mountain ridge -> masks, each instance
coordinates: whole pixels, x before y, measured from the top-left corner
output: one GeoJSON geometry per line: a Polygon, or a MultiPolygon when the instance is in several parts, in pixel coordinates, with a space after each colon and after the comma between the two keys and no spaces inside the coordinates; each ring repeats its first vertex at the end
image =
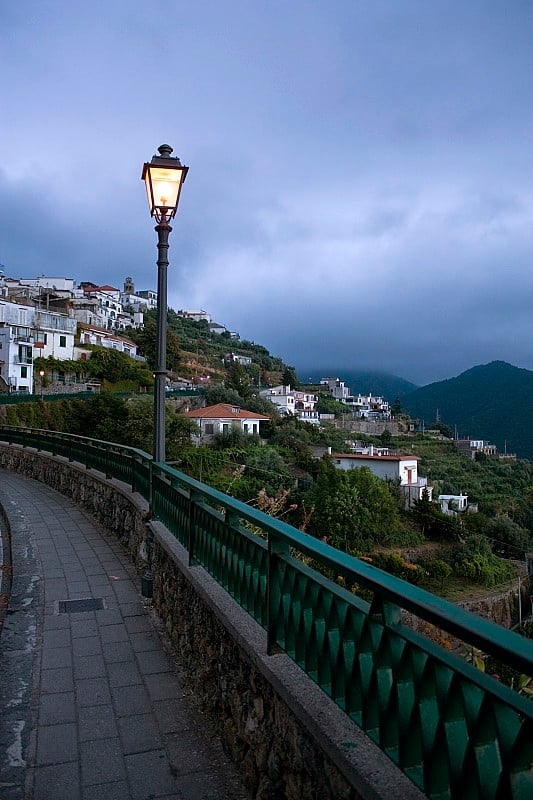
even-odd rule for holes
{"type": "Polygon", "coordinates": [[[435,420],[438,412],[440,420],[455,430],[460,437],[469,437],[491,440],[501,451],[508,449],[525,458],[533,458],[533,371],[518,367],[503,361],[493,361],[485,364],[475,366],[455,377],[423,386],[402,397],[402,405],[409,414],[423,421],[427,427],[435,420]]]}

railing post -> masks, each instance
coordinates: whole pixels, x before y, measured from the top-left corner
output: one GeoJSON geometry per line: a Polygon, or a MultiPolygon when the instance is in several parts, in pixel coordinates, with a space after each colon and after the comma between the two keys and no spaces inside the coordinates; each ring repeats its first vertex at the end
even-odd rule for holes
{"type": "Polygon", "coordinates": [[[401,622],[401,608],[397,605],[391,602],[384,600],[382,596],[375,593],[370,606],[369,615],[380,619],[384,626],[391,627],[398,626],[401,622]]]}
{"type": "Polygon", "coordinates": [[[138,457],[132,452],[129,457],[131,462],[131,489],[133,493],[136,489],[136,469],[138,461],[138,457]]]}
{"type": "Polygon", "coordinates": [[[191,488],[189,496],[188,535],[188,560],[189,566],[193,566],[196,562],[195,556],[196,544],[196,530],[197,518],[196,509],[202,502],[202,498],[200,494],[191,488]]]}
{"type": "Polygon", "coordinates": [[[281,589],[281,573],[279,566],[282,559],[290,554],[290,548],[288,544],[279,538],[270,530],[268,534],[268,566],[267,589],[267,651],[268,655],[274,654],[277,649],[277,635],[279,614],[283,612],[281,600],[282,596],[281,589]]]}

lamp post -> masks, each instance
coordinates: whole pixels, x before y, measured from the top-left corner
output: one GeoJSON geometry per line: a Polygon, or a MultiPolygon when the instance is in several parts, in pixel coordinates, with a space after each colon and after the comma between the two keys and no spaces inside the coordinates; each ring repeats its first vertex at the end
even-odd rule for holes
{"type": "Polygon", "coordinates": [[[180,197],[181,188],[188,171],[188,167],[182,166],[179,158],[171,157],[173,150],[169,145],[163,144],[158,148],[159,156],[154,155],[151,162],[144,164],[141,179],[145,181],[150,214],[158,223],[155,227],[158,237],[158,248],[157,329],[155,378],[154,391],[154,428],[153,457],[155,462],[165,462],[165,392],[167,371],[166,366],[167,314],[167,278],[169,235],[172,230],[169,222],[176,214],[180,197]]]}
{"type": "Polygon", "coordinates": [[[43,396],[43,381],[45,373],[46,372],[42,369],[39,370],[40,382],[40,398],[42,402],[43,396]]]}

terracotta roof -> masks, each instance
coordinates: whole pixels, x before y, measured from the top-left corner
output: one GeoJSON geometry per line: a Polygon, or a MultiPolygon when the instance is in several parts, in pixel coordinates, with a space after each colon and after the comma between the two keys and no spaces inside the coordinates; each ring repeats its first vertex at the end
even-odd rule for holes
{"type": "Polygon", "coordinates": [[[270,417],[257,413],[248,411],[232,405],[220,403],[215,405],[205,407],[201,409],[197,409],[186,413],[185,416],[198,419],[245,419],[266,420],[270,417]]]}
{"type": "Polygon", "coordinates": [[[109,329],[103,328],[78,321],[77,326],[81,331],[90,333],[96,335],[100,335],[109,340],[115,340],[122,341],[130,345],[137,346],[136,343],[126,337],[111,333],[109,329]]]}
{"type": "Polygon", "coordinates": [[[100,292],[107,293],[110,291],[116,292],[119,291],[118,289],[109,285],[103,285],[101,286],[89,286],[91,287],[84,286],[83,289],[84,292],[94,292],[98,291],[100,292]]]}
{"type": "Polygon", "coordinates": [[[417,461],[421,459],[417,456],[411,455],[376,455],[353,453],[332,453],[330,457],[337,458],[380,461],[396,461],[413,460],[417,461]]]}

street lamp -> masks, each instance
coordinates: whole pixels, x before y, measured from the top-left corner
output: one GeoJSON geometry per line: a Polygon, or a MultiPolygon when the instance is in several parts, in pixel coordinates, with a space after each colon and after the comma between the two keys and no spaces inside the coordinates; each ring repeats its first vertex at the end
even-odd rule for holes
{"type": "Polygon", "coordinates": [[[40,369],[39,371],[40,381],[40,398],[42,401],[43,395],[43,381],[45,373],[44,369],[40,369]]]}
{"type": "Polygon", "coordinates": [[[166,366],[167,314],[167,278],[169,235],[172,230],[169,221],[176,215],[182,186],[188,171],[188,167],[182,166],[179,158],[171,157],[173,150],[169,145],[163,144],[158,148],[159,156],[154,155],[151,162],[144,164],[141,179],[145,181],[150,215],[158,221],[155,229],[158,234],[158,249],[157,330],[154,396],[154,433],[153,456],[155,462],[165,462],[165,392],[167,371],[166,366]]]}

